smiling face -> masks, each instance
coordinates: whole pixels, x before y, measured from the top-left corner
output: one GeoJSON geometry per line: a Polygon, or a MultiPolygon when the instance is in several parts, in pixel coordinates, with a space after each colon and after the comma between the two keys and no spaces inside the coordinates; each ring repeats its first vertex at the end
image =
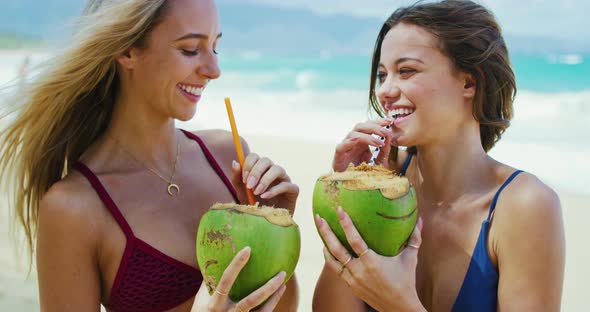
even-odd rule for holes
{"type": "Polygon", "coordinates": [[[133,94],[144,102],[149,104],[150,109],[160,115],[186,121],[193,117],[198,102],[208,82],[219,77],[220,71],[218,65],[216,47],[221,34],[217,12],[213,0],[176,0],[168,2],[162,20],[151,32],[146,39],[144,46],[130,49],[128,55],[119,59],[119,63],[123,66],[125,85],[130,89],[126,92],[133,94]]]}
{"type": "Polygon", "coordinates": [[[433,143],[445,137],[453,137],[466,125],[472,126],[476,122],[471,113],[471,103],[474,93],[474,86],[470,85],[470,76],[455,70],[451,61],[439,48],[439,44],[435,36],[420,27],[404,23],[400,23],[389,30],[382,43],[378,73],[379,86],[376,93],[379,100],[385,111],[391,111],[395,114],[394,129],[394,139],[392,144],[406,146],[416,146],[433,143]]]}

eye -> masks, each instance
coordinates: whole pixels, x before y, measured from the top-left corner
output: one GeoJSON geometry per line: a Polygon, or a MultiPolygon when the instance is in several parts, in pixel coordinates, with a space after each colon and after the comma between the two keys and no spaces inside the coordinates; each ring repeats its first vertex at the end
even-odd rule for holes
{"type": "Polygon", "coordinates": [[[378,82],[381,84],[384,82],[387,76],[387,73],[385,72],[378,72],[376,77],[377,77],[378,82]]]}
{"type": "Polygon", "coordinates": [[[400,68],[398,72],[401,77],[404,78],[409,78],[410,76],[416,72],[416,70],[409,68],[400,68]]]}
{"type": "Polygon", "coordinates": [[[181,49],[182,54],[186,56],[196,56],[199,52],[198,48],[197,50],[191,50],[181,49]]]}

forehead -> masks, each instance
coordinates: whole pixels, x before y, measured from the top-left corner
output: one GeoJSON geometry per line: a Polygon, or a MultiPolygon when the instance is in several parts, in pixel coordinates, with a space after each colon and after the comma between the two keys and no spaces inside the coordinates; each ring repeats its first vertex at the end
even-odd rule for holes
{"type": "Polygon", "coordinates": [[[431,54],[440,54],[437,37],[421,27],[409,24],[401,23],[396,25],[388,31],[383,40],[381,51],[381,62],[383,63],[394,62],[396,59],[404,57],[418,58],[423,60],[431,57],[431,54]]]}
{"type": "Polygon", "coordinates": [[[174,32],[176,35],[180,33],[199,33],[207,35],[211,38],[215,38],[220,31],[219,20],[217,10],[213,0],[167,0],[168,7],[160,26],[174,32]]]}

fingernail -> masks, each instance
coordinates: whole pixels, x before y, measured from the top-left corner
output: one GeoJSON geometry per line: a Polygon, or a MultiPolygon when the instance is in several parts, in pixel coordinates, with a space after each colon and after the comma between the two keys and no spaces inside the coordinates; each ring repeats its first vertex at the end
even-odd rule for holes
{"type": "Polygon", "coordinates": [[[259,195],[264,189],[264,185],[260,184],[256,187],[256,188],[253,193],[255,194],[253,195],[259,195]]]}
{"type": "Polygon", "coordinates": [[[267,199],[269,196],[270,195],[269,192],[266,192],[262,194],[259,196],[263,199],[267,199]]]}
{"type": "Polygon", "coordinates": [[[243,181],[242,181],[245,185],[246,183],[246,179],[247,179],[249,175],[249,171],[244,171],[243,174],[243,181]]]}
{"type": "Polygon", "coordinates": [[[338,215],[340,220],[343,220],[344,218],[344,212],[342,208],[340,207],[338,207],[337,212],[338,210],[338,215]]]}
{"type": "Polygon", "coordinates": [[[234,160],[232,162],[232,167],[237,170],[239,170],[240,166],[238,162],[234,160]]]}
{"type": "Polygon", "coordinates": [[[247,182],[248,180],[247,187],[248,188],[250,189],[255,186],[257,181],[256,177],[252,176],[249,176],[247,182]]]}
{"type": "Polygon", "coordinates": [[[282,271],[278,273],[275,278],[279,280],[280,279],[284,279],[286,276],[286,272],[282,271]]]}
{"type": "Polygon", "coordinates": [[[241,257],[242,260],[245,261],[249,259],[250,255],[250,251],[251,251],[249,246],[247,247],[246,247],[242,249],[243,253],[241,257]]]}
{"type": "Polygon", "coordinates": [[[315,217],[316,221],[318,225],[321,225],[322,220],[319,215],[320,214],[316,214],[315,217]]]}

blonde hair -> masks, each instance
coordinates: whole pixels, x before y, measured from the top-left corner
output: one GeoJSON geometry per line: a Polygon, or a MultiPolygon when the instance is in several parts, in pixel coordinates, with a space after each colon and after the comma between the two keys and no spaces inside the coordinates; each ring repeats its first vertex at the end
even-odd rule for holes
{"type": "Polygon", "coordinates": [[[46,67],[28,88],[20,93],[21,103],[6,127],[0,131],[0,171],[4,180],[3,185],[10,194],[12,225],[20,223],[24,229],[31,263],[37,231],[39,203],[42,196],[68,172],[68,165],[76,161],[109,124],[117,91],[117,73],[116,58],[132,47],[142,47],[148,34],[161,21],[167,0],[89,0],[80,21],[79,31],[75,33],[71,45],[47,63],[46,67]]]}

